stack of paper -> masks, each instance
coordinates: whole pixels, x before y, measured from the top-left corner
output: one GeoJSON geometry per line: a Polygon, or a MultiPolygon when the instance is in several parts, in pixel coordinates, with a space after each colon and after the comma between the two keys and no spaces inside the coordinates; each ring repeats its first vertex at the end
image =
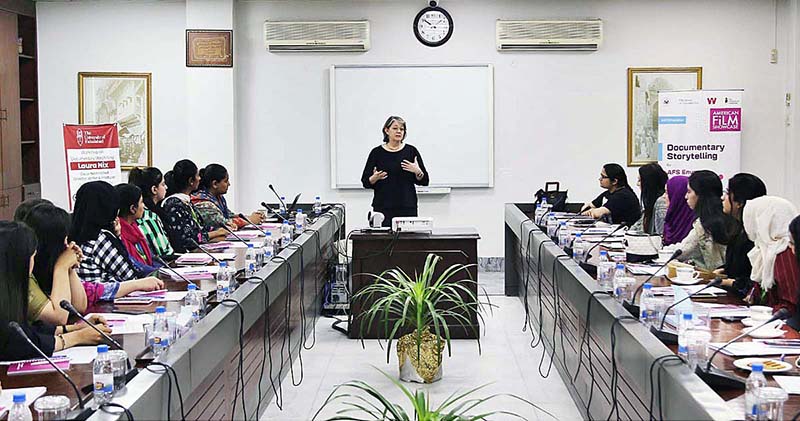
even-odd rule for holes
{"type": "Polygon", "coordinates": [[[773,376],[773,378],[779,385],[783,389],[790,394],[800,394],[800,376],[773,376]]]}
{"type": "MultiPolygon", "coordinates": [[[[744,356],[761,356],[780,355],[784,354],[789,355],[800,355],[800,346],[786,346],[770,345],[763,341],[754,341],[750,342],[734,342],[719,352],[729,356],[739,357],[744,356]]],[[[709,347],[715,350],[724,345],[724,341],[719,343],[709,343],[709,347]]]]}
{"type": "Polygon", "coordinates": [[[162,268],[159,271],[160,274],[170,277],[170,279],[178,281],[179,280],[184,280],[179,276],[174,273],[176,272],[190,281],[209,280],[213,279],[218,271],[220,266],[205,266],[187,267],[175,268],[171,270],[162,268]]]}
{"type": "Polygon", "coordinates": [[[235,232],[236,235],[230,234],[225,239],[231,241],[238,240],[237,236],[242,239],[246,240],[250,239],[254,239],[259,237],[263,237],[263,235],[260,231],[256,230],[250,230],[246,231],[235,232]]]}
{"type": "MultiPolygon", "coordinates": [[[[687,294],[691,294],[701,289],[706,287],[706,285],[691,285],[689,286],[679,286],[657,287],[653,287],[652,290],[655,295],[672,296],[675,294],[673,287],[682,288],[687,294]]],[[[716,287],[710,287],[694,297],[710,296],[714,297],[727,294],[726,290],[716,287]]]]}
{"type": "MultiPolygon", "coordinates": [[[[177,258],[175,263],[181,265],[188,265],[207,264],[211,263],[213,259],[208,255],[204,253],[186,253],[177,258]]],[[[235,260],[235,253],[211,253],[213,257],[220,261],[227,260],[235,260]]]]}
{"type": "Polygon", "coordinates": [[[72,364],[88,364],[93,362],[97,355],[96,346],[75,346],[54,353],[52,357],[64,357],[70,359],[72,364]]]}
{"type": "Polygon", "coordinates": [[[661,268],[661,265],[654,266],[643,264],[639,264],[629,263],[626,269],[635,275],[650,275],[665,276],[667,272],[667,268],[661,268]]]}
{"type": "Polygon", "coordinates": [[[710,317],[714,318],[731,317],[749,317],[750,313],[749,307],[730,304],[704,303],[694,303],[697,305],[709,309],[710,317]]]}
{"type": "Polygon", "coordinates": [[[143,324],[151,324],[153,321],[153,316],[149,314],[136,315],[132,315],[116,313],[93,313],[104,317],[112,331],[112,335],[129,334],[143,333],[144,331],[143,324]]]}

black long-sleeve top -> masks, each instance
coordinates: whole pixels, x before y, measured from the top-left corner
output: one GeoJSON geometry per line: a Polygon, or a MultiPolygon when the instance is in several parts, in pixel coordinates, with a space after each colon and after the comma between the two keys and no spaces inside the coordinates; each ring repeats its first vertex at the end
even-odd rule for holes
{"type": "Polygon", "coordinates": [[[376,209],[417,208],[417,198],[415,185],[427,186],[429,182],[429,175],[419,151],[413,146],[408,143],[401,150],[394,152],[387,151],[383,146],[378,146],[372,149],[368,157],[361,177],[362,185],[366,188],[374,190],[372,206],[376,209]],[[404,159],[412,163],[415,158],[424,175],[419,181],[413,173],[402,170],[401,163],[404,159]],[[377,181],[374,185],[370,184],[369,179],[376,167],[380,171],[387,171],[387,179],[377,181]]]}
{"type": "MultiPolygon", "coordinates": [[[[11,361],[33,359],[40,358],[40,356],[29,344],[14,331],[8,327],[5,321],[0,326],[0,361],[11,361]]],[[[31,325],[26,322],[19,322],[20,326],[33,343],[37,345],[46,355],[52,356],[55,346],[55,327],[39,322],[31,325]]]]}
{"type": "Polygon", "coordinates": [[[733,279],[733,284],[731,288],[739,297],[745,297],[752,287],[753,283],[751,276],[752,266],[747,253],[754,247],[754,243],[750,240],[745,232],[742,228],[726,248],[725,265],[724,264],[725,273],[729,279],[733,279]]]}

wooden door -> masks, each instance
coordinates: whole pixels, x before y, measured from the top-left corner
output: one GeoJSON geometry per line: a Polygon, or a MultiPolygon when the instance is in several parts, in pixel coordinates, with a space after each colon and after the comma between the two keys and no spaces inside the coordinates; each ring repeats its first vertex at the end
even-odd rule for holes
{"type": "Polygon", "coordinates": [[[17,15],[0,11],[0,162],[2,166],[2,180],[0,180],[0,188],[3,192],[0,196],[0,214],[5,218],[9,213],[13,216],[13,211],[22,199],[22,179],[20,125],[19,60],[17,49],[17,15]]]}

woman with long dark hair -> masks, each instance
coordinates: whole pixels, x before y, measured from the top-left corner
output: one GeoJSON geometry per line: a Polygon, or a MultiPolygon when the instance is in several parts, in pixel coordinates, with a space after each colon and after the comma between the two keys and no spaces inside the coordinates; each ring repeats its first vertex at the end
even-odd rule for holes
{"type": "Polygon", "coordinates": [[[177,162],[171,171],[167,172],[164,177],[168,188],[168,196],[162,203],[165,216],[164,223],[172,245],[176,252],[183,253],[194,248],[194,243],[202,244],[210,241],[223,239],[227,236],[227,232],[221,228],[211,229],[204,227],[196,208],[192,205],[190,194],[198,188],[200,179],[198,168],[192,161],[184,159],[177,162]]]}
{"type": "Polygon", "coordinates": [[[50,204],[42,203],[30,209],[24,213],[25,220],[20,221],[32,228],[37,238],[38,245],[30,283],[28,316],[30,321],[40,320],[53,325],[62,325],[67,323],[70,314],[59,306],[62,300],[69,301],[79,312],[84,312],[87,306],[87,293],[77,275],[76,269],[83,257],[79,247],[74,243],[68,243],[67,238],[70,225],[70,217],[66,211],[50,204]]]}
{"type": "MultiPolygon", "coordinates": [[[[192,194],[191,201],[197,210],[205,226],[215,229],[227,225],[232,231],[248,225],[246,221],[236,216],[228,207],[225,196],[231,184],[228,171],[224,166],[213,163],[200,170],[200,181],[198,190],[192,194]]],[[[260,224],[263,218],[261,213],[255,211],[247,218],[255,224],[260,224]]]]}
{"type": "Polygon", "coordinates": [[[631,229],[641,231],[653,235],[660,235],[663,233],[665,216],[667,211],[667,201],[665,193],[668,176],[658,163],[650,163],[639,168],[639,185],[641,189],[642,216],[638,221],[631,229]]]}
{"type": "Polygon", "coordinates": [[[155,272],[161,266],[153,260],[152,254],[146,239],[136,223],[137,219],[141,218],[144,212],[144,207],[141,190],[137,186],[130,184],[124,183],[116,186],[115,190],[119,196],[120,200],[118,218],[120,229],[119,237],[128,252],[130,260],[136,268],[137,276],[144,277],[155,272]]]}
{"type": "Polygon", "coordinates": [[[165,216],[164,209],[160,206],[166,195],[167,187],[161,172],[158,168],[150,167],[142,169],[137,167],[129,172],[129,183],[139,187],[145,207],[143,214],[136,222],[147,241],[152,253],[163,258],[169,259],[175,253],[163,224],[165,216]]]}
{"type": "Polygon", "coordinates": [[[663,242],[664,246],[680,243],[691,232],[693,224],[696,218],[694,211],[690,208],[686,200],[686,196],[688,189],[688,177],[684,176],[675,176],[667,181],[666,189],[667,207],[667,211],[664,219],[663,242]]]}
{"type": "Polygon", "coordinates": [[[737,223],[732,217],[724,213],[721,199],[723,193],[722,184],[718,175],[711,171],[702,170],[694,172],[689,178],[686,199],[688,206],[693,209],[697,217],[688,236],[676,248],[683,251],[679,259],[683,261],[691,260],[697,268],[707,271],[712,271],[722,266],[725,261],[726,248],[735,234],[737,223]]]}
{"type": "Polygon", "coordinates": [[[94,181],[82,185],[77,192],[70,236],[70,240],[76,242],[81,248],[85,257],[78,269],[78,275],[85,281],[104,283],[105,288],[102,299],[109,300],[139,290],[150,291],[162,289],[164,285],[162,281],[155,277],[137,278],[136,268],[130,260],[127,250],[118,237],[118,223],[119,197],[113,186],[103,181],[94,181]]]}
{"type": "MultiPolygon", "coordinates": [[[[94,330],[83,324],[56,327],[43,323],[30,324],[28,316],[29,312],[28,306],[30,279],[33,270],[37,245],[36,237],[29,227],[20,222],[0,221],[0,360],[7,361],[38,358],[39,354],[22,338],[8,326],[9,322],[15,322],[19,324],[26,336],[46,354],[50,356],[56,351],[78,345],[91,345],[101,343],[103,338],[94,330]]],[[[108,334],[112,331],[104,324],[102,318],[95,318],[91,321],[99,329],[108,334]]]]}
{"type": "Polygon", "coordinates": [[[732,291],[743,299],[751,289],[753,284],[751,277],[752,266],[746,254],[755,246],[745,232],[742,222],[742,215],[747,201],[767,195],[767,190],[763,181],[753,174],[741,173],[735,175],[728,180],[728,187],[723,196],[723,211],[737,220],[736,232],[726,248],[724,268],[716,270],[715,273],[728,276],[722,282],[722,286],[732,291]]]}
{"type": "Polygon", "coordinates": [[[753,287],[745,300],[751,303],[772,306],[774,312],[784,308],[794,314],[798,308],[798,293],[800,293],[800,273],[797,258],[790,248],[791,237],[790,232],[792,220],[797,217],[798,209],[786,199],[772,196],[762,196],[748,201],[743,213],[743,221],[745,230],[754,247],[747,254],[752,266],[751,277],[753,281],[753,287]]]}
{"type": "Polygon", "coordinates": [[[600,174],[600,187],[606,190],[591,202],[585,204],[581,211],[583,215],[590,216],[596,219],[604,218],[615,224],[623,224],[630,226],[640,219],[641,211],[638,198],[629,186],[626,173],[620,165],[614,163],[604,164],[600,174]]]}

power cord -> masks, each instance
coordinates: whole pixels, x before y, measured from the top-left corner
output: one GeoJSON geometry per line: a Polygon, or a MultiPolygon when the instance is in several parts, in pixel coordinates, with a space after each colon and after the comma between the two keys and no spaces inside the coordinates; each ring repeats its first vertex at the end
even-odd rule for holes
{"type": "Polygon", "coordinates": [[[653,383],[653,370],[656,365],[659,365],[657,378],[658,394],[659,420],[663,420],[663,414],[661,396],[662,398],[661,387],[661,373],[663,369],[663,364],[668,361],[679,361],[683,362],[683,360],[680,356],[674,355],[665,355],[657,358],[651,363],[649,373],[650,399],[648,411],[650,421],[654,421],[653,412],[653,408],[655,391],[653,383]]]}
{"type": "Polygon", "coordinates": [[[638,318],[628,315],[623,315],[617,317],[612,324],[610,331],[611,351],[612,373],[611,383],[612,399],[612,403],[611,410],[605,421],[610,421],[613,414],[616,412],[617,418],[618,420],[619,418],[618,398],[617,398],[619,375],[615,351],[616,347],[616,338],[615,327],[623,321],[628,320],[632,320],[638,322],[638,318]]]}
{"type": "Polygon", "coordinates": [[[147,367],[145,367],[147,370],[156,374],[167,374],[168,383],[167,416],[167,421],[170,421],[170,415],[172,399],[172,392],[173,376],[178,396],[181,413],[181,420],[185,421],[186,417],[184,409],[183,398],[177,375],[173,367],[167,363],[153,361],[149,363],[147,367]],[[158,372],[151,369],[153,365],[161,367],[165,369],[164,372],[158,372]]]}
{"type": "Polygon", "coordinates": [[[298,386],[302,383],[303,377],[303,364],[301,352],[302,351],[298,350],[298,357],[300,364],[300,381],[296,382],[291,355],[291,345],[290,320],[292,292],[291,290],[292,270],[291,262],[287,259],[281,256],[276,256],[272,258],[273,261],[278,260],[286,263],[287,267],[286,288],[286,297],[284,311],[285,311],[284,324],[284,334],[281,347],[281,366],[279,372],[279,376],[281,375],[284,367],[285,361],[283,357],[285,348],[287,350],[287,340],[289,343],[288,349],[289,361],[289,369],[291,376],[293,386],[298,386]]]}
{"type": "MultiPolygon", "coordinates": [[[[237,383],[241,383],[241,400],[243,413],[245,418],[247,417],[245,393],[245,383],[243,374],[244,362],[244,334],[243,327],[245,315],[243,308],[239,302],[231,298],[227,298],[220,301],[220,305],[233,304],[238,308],[240,316],[239,331],[239,353],[238,376],[237,383]]],[[[231,417],[233,419],[235,415],[236,403],[236,399],[238,396],[238,385],[237,385],[233,402],[231,417]]]]}
{"type": "Polygon", "coordinates": [[[124,413],[129,421],[134,421],[133,415],[130,410],[119,404],[110,402],[100,405],[99,409],[106,413],[114,415],[119,415],[124,413]],[[123,411],[111,411],[107,408],[117,408],[123,411]]]}
{"type": "MultiPolygon", "coordinates": [[[[578,362],[575,375],[571,380],[572,385],[576,381],[580,372],[582,366],[583,352],[584,346],[589,339],[590,331],[590,316],[591,312],[592,298],[598,295],[610,295],[609,291],[593,291],[589,296],[587,300],[586,315],[584,326],[585,326],[578,352],[578,362]]],[[[592,352],[590,346],[587,350],[588,358],[588,364],[590,375],[590,387],[588,401],[586,408],[586,418],[591,420],[590,413],[590,408],[593,397],[594,387],[596,383],[594,368],[592,364],[592,352]]]]}
{"type": "Polygon", "coordinates": [[[271,349],[272,345],[271,336],[271,319],[269,309],[270,291],[265,279],[257,276],[251,276],[245,280],[250,283],[253,279],[259,280],[261,285],[265,287],[265,295],[264,302],[265,316],[263,336],[264,335],[262,347],[264,348],[258,383],[258,392],[259,398],[257,402],[257,406],[256,417],[260,412],[260,408],[263,398],[261,384],[267,359],[269,355],[269,365],[270,367],[269,378],[271,386],[276,398],[276,406],[282,411],[282,385],[279,383],[281,402],[277,401],[279,395],[274,382],[272,374],[272,356],[271,349]]]}

